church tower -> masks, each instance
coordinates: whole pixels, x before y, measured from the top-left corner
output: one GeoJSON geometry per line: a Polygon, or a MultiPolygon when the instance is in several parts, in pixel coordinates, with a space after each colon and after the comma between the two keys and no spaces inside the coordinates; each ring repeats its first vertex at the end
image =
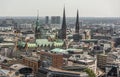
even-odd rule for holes
{"type": "Polygon", "coordinates": [[[39,13],[38,11],[37,17],[35,29],[35,39],[40,39],[41,37],[40,25],[39,20],[39,13]]]}
{"type": "Polygon", "coordinates": [[[61,39],[66,39],[66,27],[67,29],[66,23],[66,19],[65,12],[65,8],[64,6],[63,14],[63,18],[61,31],[61,39]]]}
{"type": "Polygon", "coordinates": [[[79,41],[81,37],[79,33],[79,27],[80,29],[79,24],[79,11],[77,9],[77,14],[75,26],[75,34],[73,35],[73,39],[75,42],[79,42],[79,41]]]}
{"type": "Polygon", "coordinates": [[[75,33],[79,34],[79,11],[77,9],[77,14],[75,27],[75,33]]]}

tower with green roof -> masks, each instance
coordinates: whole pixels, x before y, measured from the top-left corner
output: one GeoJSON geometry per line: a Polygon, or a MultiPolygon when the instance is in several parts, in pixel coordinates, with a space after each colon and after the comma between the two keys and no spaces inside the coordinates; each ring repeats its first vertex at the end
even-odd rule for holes
{"type": "Polygon", "coordinates": [[[43,27],[40,25],[39,18],[39,11],[38,13],[36,22],[35,33],[35,39],[41,39],[43,34],[42,35],[43,31],[43,27]]]}

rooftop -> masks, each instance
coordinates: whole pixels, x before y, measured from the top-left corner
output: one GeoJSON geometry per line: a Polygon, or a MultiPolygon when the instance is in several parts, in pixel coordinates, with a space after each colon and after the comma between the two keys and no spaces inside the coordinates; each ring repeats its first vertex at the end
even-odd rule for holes
{"type": "Polygon", "coordinates": [[[81,72],[69,71],[56,68],[52,67],[48,67],[47,69],[52,71],[59,72],[71,73],[76,74],[80,74],[78,75],[83,74],[87,74],[85,72],[81,72]]]}
{"type": "Polygon", "coordinates": [[[34,61],[39,61],[41,59],[38,57],[31,56],[23,55],[21,56],[29,60],[34,61]]]}

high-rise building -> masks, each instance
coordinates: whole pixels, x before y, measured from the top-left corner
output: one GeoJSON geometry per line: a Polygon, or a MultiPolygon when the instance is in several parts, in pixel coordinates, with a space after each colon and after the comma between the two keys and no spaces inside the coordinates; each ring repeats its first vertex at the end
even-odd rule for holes
{"type": "Polygon", "coordinates": [[[61,37],[59,38],[63,39],[66,39],[66,29],[67,27],[66,22],[65,9],[64,7],[63,13],[63,17],[62,24],[61,33],[61,37]]]}
{"type": "Polygon", "coordinates": [[[46,16],[45,19],[45,24],[49,24],[49,16],[46,16]]]}
{"type": "Polygon", "coordinates": [[[60,16],[52,16],[51,19],[51,24],[60,24],[60,16]]]}
{"type": "Polygon", "coordinates": [[[97,66],[102,69],[105,69],[105,67],[107,63],[107,55],[103,54],[99,54],[98,56],[97,54],[97,66]]]}

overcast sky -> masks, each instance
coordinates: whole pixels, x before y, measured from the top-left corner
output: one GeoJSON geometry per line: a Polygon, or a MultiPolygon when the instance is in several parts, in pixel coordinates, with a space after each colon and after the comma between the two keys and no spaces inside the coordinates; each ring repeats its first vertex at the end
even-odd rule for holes
{"type": "Polygon", "coordinates": [[[67,16],[71,17],[76,16],[76,11],[78,8],[79,12],[79,16],[84,17],[84,16],[87,17],[115,17],[113,16],[118,17],[120,17],[120,0],[0,0],[0,16],[36,16],[37,12],[38,9],[39,11],[39,15],[42,16],[55,16],[59,15],[62,16],[63,8],[65,3],[66,11],[66,16],[67,16]]]}

